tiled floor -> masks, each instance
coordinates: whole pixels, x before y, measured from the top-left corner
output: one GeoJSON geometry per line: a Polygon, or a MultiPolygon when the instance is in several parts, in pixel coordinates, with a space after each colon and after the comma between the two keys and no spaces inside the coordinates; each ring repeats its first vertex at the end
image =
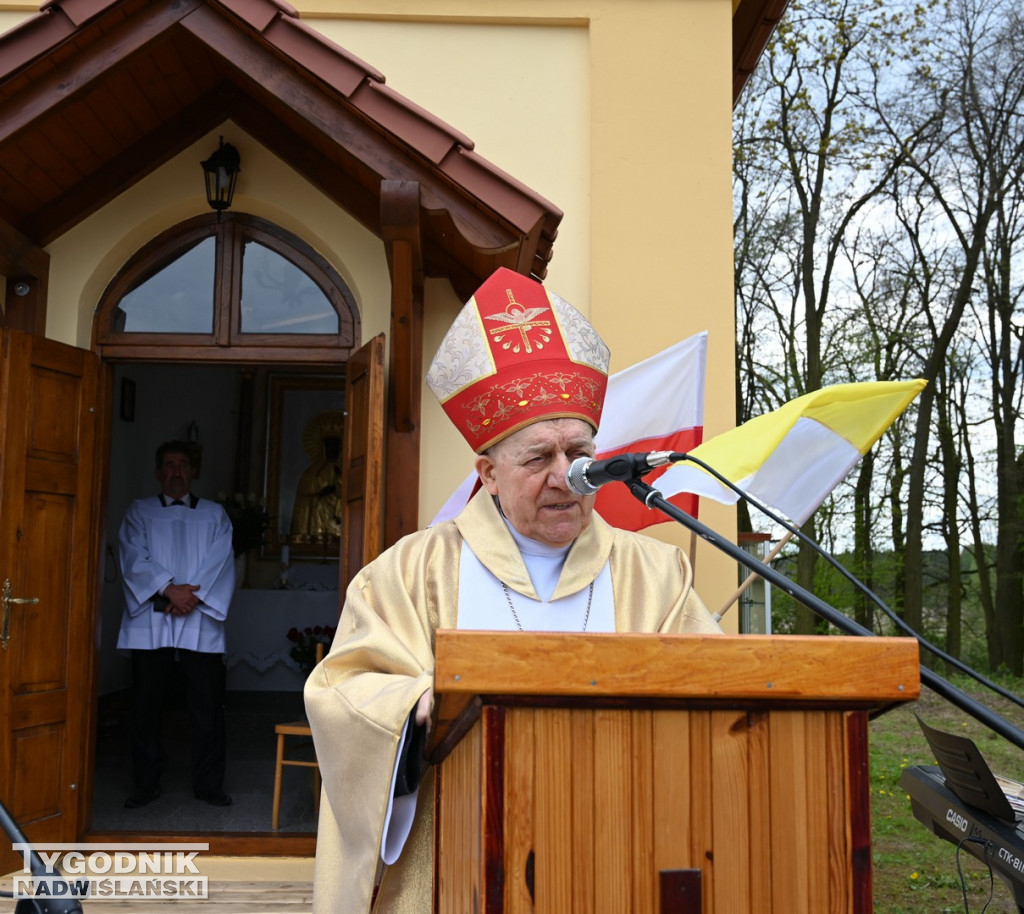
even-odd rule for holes
{"type": "MultiPolygon", "coordinates": [[[[193,799],[190,782],[188,718],[184,711],[174,710],[165,715],[165,750],[168,755],[160,797],[141,809],[125,809],[123,803],[131,788],[128,718],[116,700],[104,702],[98,728],[92,831],[118,830],[265,832],[270,830],[276,747],[275,723],[303,719],[301,692],[228,692],[226,707],[228,746],[227,773],[224,788],[233,798],[233,805],[223,808],[212,807],[193,799]]],[[[280,832],[314,832],[315,826],[311,769],[286,766],[283,771],[280,832]]],[[[313,758],[311,746],[300,751],[313,758]]]]}

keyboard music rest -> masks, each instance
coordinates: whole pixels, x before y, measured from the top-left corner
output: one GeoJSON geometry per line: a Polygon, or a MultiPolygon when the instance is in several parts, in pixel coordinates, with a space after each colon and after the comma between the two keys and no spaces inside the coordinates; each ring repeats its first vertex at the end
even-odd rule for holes
{"type": "Polygon", "coordinates": [[[955,845],[969,837],[979,837],[991,843],[991,847],[970,841],[964,841],[962,848],[991,867],[993,872],[1008,884],[1019,912],[1024,913],[1024,835],[1019,827],[1003,822],[989,814],[963,803],[945,785],[945,780],[940,769],[934,766],[915,766],[904,769],[900,778],[900,785],[910,796],[914,816],[932,832],[955,845]]]}

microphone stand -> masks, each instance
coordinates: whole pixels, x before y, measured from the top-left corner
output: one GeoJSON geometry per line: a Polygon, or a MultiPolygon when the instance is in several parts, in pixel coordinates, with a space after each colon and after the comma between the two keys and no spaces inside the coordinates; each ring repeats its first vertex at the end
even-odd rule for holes
{"type": "MultiPolygon", "coordinates": [[[[761,562],[664,498],[658,490],[643,481],[639,476],[624,481],[632,494],[646,506],[660,511],[807,607],[840,630],[850,635],[874,637],[874,633],[849,618],[816,596],[788,579],[775,569],[761,562]]],[[[921,664],[920,671],[921,681],[935,692],[1018,747],[1024,750],[1024,731],[975,700],[930,669],[921,664]]]]}

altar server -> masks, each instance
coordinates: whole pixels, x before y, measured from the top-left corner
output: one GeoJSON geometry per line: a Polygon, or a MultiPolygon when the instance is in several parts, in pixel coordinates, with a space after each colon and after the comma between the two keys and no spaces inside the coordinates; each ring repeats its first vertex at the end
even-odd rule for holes
{"type": "Polygon", "coordinates": [[[173,690],[181,689],[188,709],[192,731],[192,787],[196,799],[215,806],[231,805],[231,797],[224,792],[225,758],[224,682],[225,624],[235,586],[231,522],[220,503],[197,497],[190,491],[195,470],[192,447],[185,441],[168,441],[157,448],[155,473],[160,493],[131,502],[119,532],[119,552],[125,602],[117,647],[130,653],[133,680],[132,789],[124,804],[128,809],[146,806],[160,795],[164,753],[161,743],[162,715],[173,690]]]}

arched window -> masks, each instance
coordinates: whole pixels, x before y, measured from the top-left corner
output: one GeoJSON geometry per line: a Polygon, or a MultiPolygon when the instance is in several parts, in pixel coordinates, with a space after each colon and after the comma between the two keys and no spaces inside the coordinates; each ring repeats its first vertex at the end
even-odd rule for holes
{"type": "Polygon", "coordinates": [[[101,298],[95,323],[95,348],[105,357],[124,358],[185,357],[198,360],[318,362],[344,360],[359,342],[359,315],[353,296],[338,273],[304,241],[270,222],[245,214],[228,213],[218,221],[214,214],[193,218],[163,233],[136,253],[120,271],[101,298]]]}

